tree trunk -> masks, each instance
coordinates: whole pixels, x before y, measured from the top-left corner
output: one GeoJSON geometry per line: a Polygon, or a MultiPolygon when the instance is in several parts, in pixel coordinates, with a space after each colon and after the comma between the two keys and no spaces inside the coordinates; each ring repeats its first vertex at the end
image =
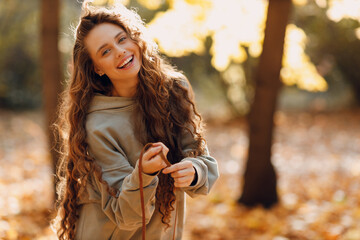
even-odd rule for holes
{"type": "Polygon", "coordinates": [[[256,87],[254,100],[249,117],[249,129],[250,133],[249,140],[249,151],[246,169],[244,176],[244,183],[242,196],[240,197],[239,202],[249,206],[260,204],[267,208],[278,202],[278,197],[276,189],[276,174],[273,166],[271,162],[271,153],[273,126],[273,118],[276,107],[278,93],[281,87],[280,75],[280,71],[282,64],[282,59],[285,33],[291,6],[291,0],[269,0],[264,42],[263,47],[263,51],[260,57],[259,64],[255,78],[256,87]]]}
{"type": "Polygon", "coordinates": [[[61,91],[61,83],[62,75],[60,65],[60,54],[58,48],[59,18],[59,10],[60,12],[59,0],[42,0],[41,11],[41,54],[43,89],[43,103],[45,114],[48,138],[54,172],[55,172],[58,156],[57,149],[58,151],[58,145],[53,131],[52,130],[52,126],[55,121],[57,116],[58,99],[61,91]]]}

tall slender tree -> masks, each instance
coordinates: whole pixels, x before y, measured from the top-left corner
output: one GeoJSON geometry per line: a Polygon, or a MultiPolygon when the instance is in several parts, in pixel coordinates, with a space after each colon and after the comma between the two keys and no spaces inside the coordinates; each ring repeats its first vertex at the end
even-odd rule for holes
{"type": "Polygon", "coordinates": [[[278,93],[281,87],[280,74],[283,53],[285,32],[292,4],[291,0],[269,0],[265,33],[263,48],[255,78],[256,87],[254,99],[249,116],[249,153],[244,178],[244,182],[242,195],[238,201],[248,206],[260,204],[267,208],[277,203],[278,197],[276,187],[277,180],[275,171],[271,161],[271,150],[273,134],[273,119],[276,106],[278,93]]]}
{"type": "Polygon", "coordinates": [[[58,157],[56,140],[51,127],[56,119],[57,114],[58,98],[61,91],[61,85],[62,73],[60,65],[60,54],[58,48],[59,20],[60,5],[58,0],[42,0],[41,3],[41,63],[42,69],[43,91],[43,102],[46,120],[46,123],[53,168],[55,172],[58,157]]]}

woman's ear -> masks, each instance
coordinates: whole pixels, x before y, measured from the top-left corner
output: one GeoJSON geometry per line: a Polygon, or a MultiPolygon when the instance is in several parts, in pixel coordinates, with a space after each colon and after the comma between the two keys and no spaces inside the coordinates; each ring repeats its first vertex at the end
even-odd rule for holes
{"type": "Polygon", "coordinates": [[[99,69],[98,67],[94,66],[94,71],[100,76],[104,75],[104,72],[99,69]]]}

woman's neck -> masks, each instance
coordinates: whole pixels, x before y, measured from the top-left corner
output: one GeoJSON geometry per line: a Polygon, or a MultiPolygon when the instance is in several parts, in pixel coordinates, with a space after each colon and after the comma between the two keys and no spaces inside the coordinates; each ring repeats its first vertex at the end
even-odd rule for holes
{"type": "Polygon", "coordinates": [[[125,83],[123,82],[113,82],[113,87],[111,92],[111,96],[128,97],[134,97],[136,93],[137,87],[137,85],[139,81],[138,80],[136,81],[130,81],[125,83]]]}

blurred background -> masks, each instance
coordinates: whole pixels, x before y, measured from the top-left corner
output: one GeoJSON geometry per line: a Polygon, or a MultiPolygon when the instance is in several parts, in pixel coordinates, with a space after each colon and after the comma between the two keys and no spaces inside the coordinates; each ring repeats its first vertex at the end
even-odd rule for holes
{"type": "MultiPolygon", "coordinates": [[[[188,77],[194,89],[198,108],[207,124],[206,138],[212,155],[218,159],[221,176],[208,197],[188,198],[187,221],[183,239],[268,239],[272,240],[303,239],[360,240],[360,44],[360,0],[174,0],[122,0],[123,4],[136,10],[147,24],[149,32],[158,44],[160,52],[188,77]],[[267,33],[269,39],[278,44],[264,44],[267,33]],[[270,166],[270,168],[250,168],[254,165],[270,166]],[[261,130],[255,138],[256,128],[261,130]],[[252,152],[265,153],[256,156],[252,152]],[[255,177],[246,177],[246,172],[255,177]]],[[[56,113],[56,97],[66,83],[73,42],[73,32],[81,12],[81,1],[67,0],[54,1],[44,0],[0,0],[0,239],[56,239],[49,225],[54,204],[53,168],[56,156],[49,146],[54,145],[48,127],[56,113]]],[[[95,5],[113,5],[117,0],[94,0],[95,5]]]]}

